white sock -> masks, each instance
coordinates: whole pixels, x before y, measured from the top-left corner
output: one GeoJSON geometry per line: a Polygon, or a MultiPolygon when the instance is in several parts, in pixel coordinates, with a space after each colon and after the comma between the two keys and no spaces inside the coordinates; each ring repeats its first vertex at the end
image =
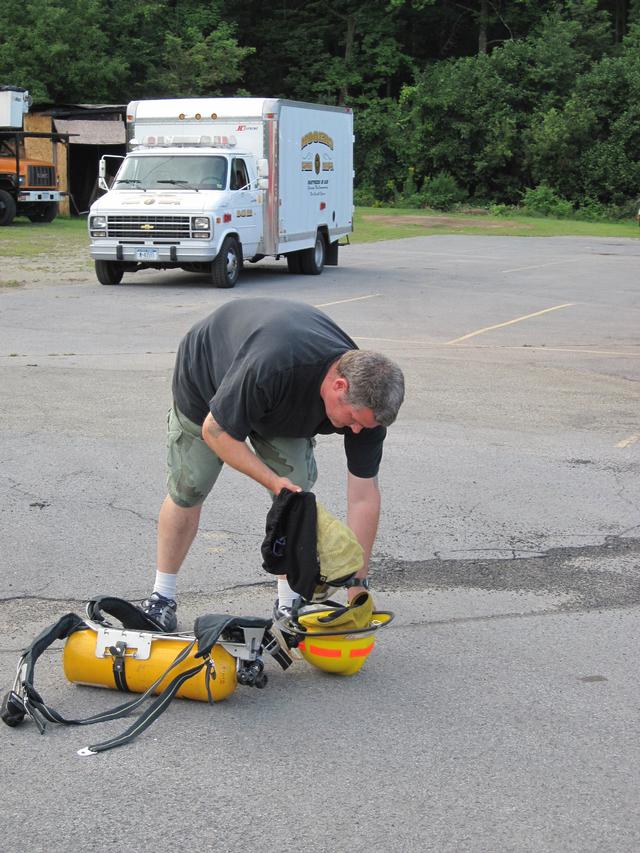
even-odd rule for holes
{"type": "Polygon", "coordinates": [[[296,600],[300,598],[299,594],[293,591],[290,587],[286,579],[277,578],[278,601],[280,606],[291,607],[296,600]]]}
{"type": "Polygon", "coordinates": [[[177,584],[177,574],[168,573],[157,571],[153,592],[157,592],[167,598],[175,600],[177,584]]]}

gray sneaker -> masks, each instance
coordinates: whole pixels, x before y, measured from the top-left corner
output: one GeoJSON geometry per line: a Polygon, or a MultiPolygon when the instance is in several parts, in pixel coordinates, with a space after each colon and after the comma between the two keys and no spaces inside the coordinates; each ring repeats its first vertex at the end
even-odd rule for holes
{"type": "Polygon", "coordinates": [[[150,620],[157,626],[160,631],[167,633],[174,633],[177,629],[177,605],[175,601],[164,596],[154,591],[149,598],[142,602],[141,609],[150,620]]]}
{"type": "Polygon", "coordinates": [[[273,610],[273,615],[272,617],[274,621],[281,620],[287,620],[291,619],[292,613],[292,607],[290,606],[280,605],[279,599],[276,599],[273,610]]]}

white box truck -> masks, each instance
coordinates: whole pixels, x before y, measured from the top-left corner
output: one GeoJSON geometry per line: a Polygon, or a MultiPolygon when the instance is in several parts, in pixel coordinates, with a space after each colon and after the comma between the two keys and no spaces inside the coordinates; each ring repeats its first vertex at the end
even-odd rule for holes
{"type": "Polygon", "coordinates": [[[276,99],[254,98],[200,98],[133,101],[127,108],[128,153],[109,188],[106,183],[107,159],[100,162],[100,186],[108,191],[92,205],[89,216],[90,249],[99,282],[106,285],[120,284],[123,274],[147,268],[185,270],[209,275],[213,287],[234,287],[244,260],[255,262],[267,256],[286,257],[290,273],[320,274],[324,266],[338,263],[338,241],[353,231],[353,116],[349,109],[276,99]]]}

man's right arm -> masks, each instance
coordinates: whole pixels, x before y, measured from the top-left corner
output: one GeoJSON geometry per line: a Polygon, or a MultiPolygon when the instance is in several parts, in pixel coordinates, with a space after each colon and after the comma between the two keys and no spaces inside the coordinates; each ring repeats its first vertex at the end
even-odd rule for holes
{"type": "Polygon", "coordinates": [[[236,440],[221,427],[209,412],[205,419],[202,429],[202,437],[207,445],[222,461],[241,473],[254,480],[276,495],[284,488],[297,492],[301,491],[300,487],[291,482],[288,478],[278,476],[253,453],[246,443],[236,440]]]}

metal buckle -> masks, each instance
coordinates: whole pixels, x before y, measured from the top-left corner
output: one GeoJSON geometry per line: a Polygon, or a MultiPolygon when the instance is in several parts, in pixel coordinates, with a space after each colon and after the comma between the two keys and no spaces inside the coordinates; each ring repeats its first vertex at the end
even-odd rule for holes
{"type": "Polygon", "coordinates": [[[95,629],[97,634],[95,656],[100,658],[113,656],[110,649],[123,643],[127,651],[122,656],[143,660],[150,658],[152,638],[152,632],[140,632],[128,630],[121,630],[110,627],[95,625],[95,629]]]}

